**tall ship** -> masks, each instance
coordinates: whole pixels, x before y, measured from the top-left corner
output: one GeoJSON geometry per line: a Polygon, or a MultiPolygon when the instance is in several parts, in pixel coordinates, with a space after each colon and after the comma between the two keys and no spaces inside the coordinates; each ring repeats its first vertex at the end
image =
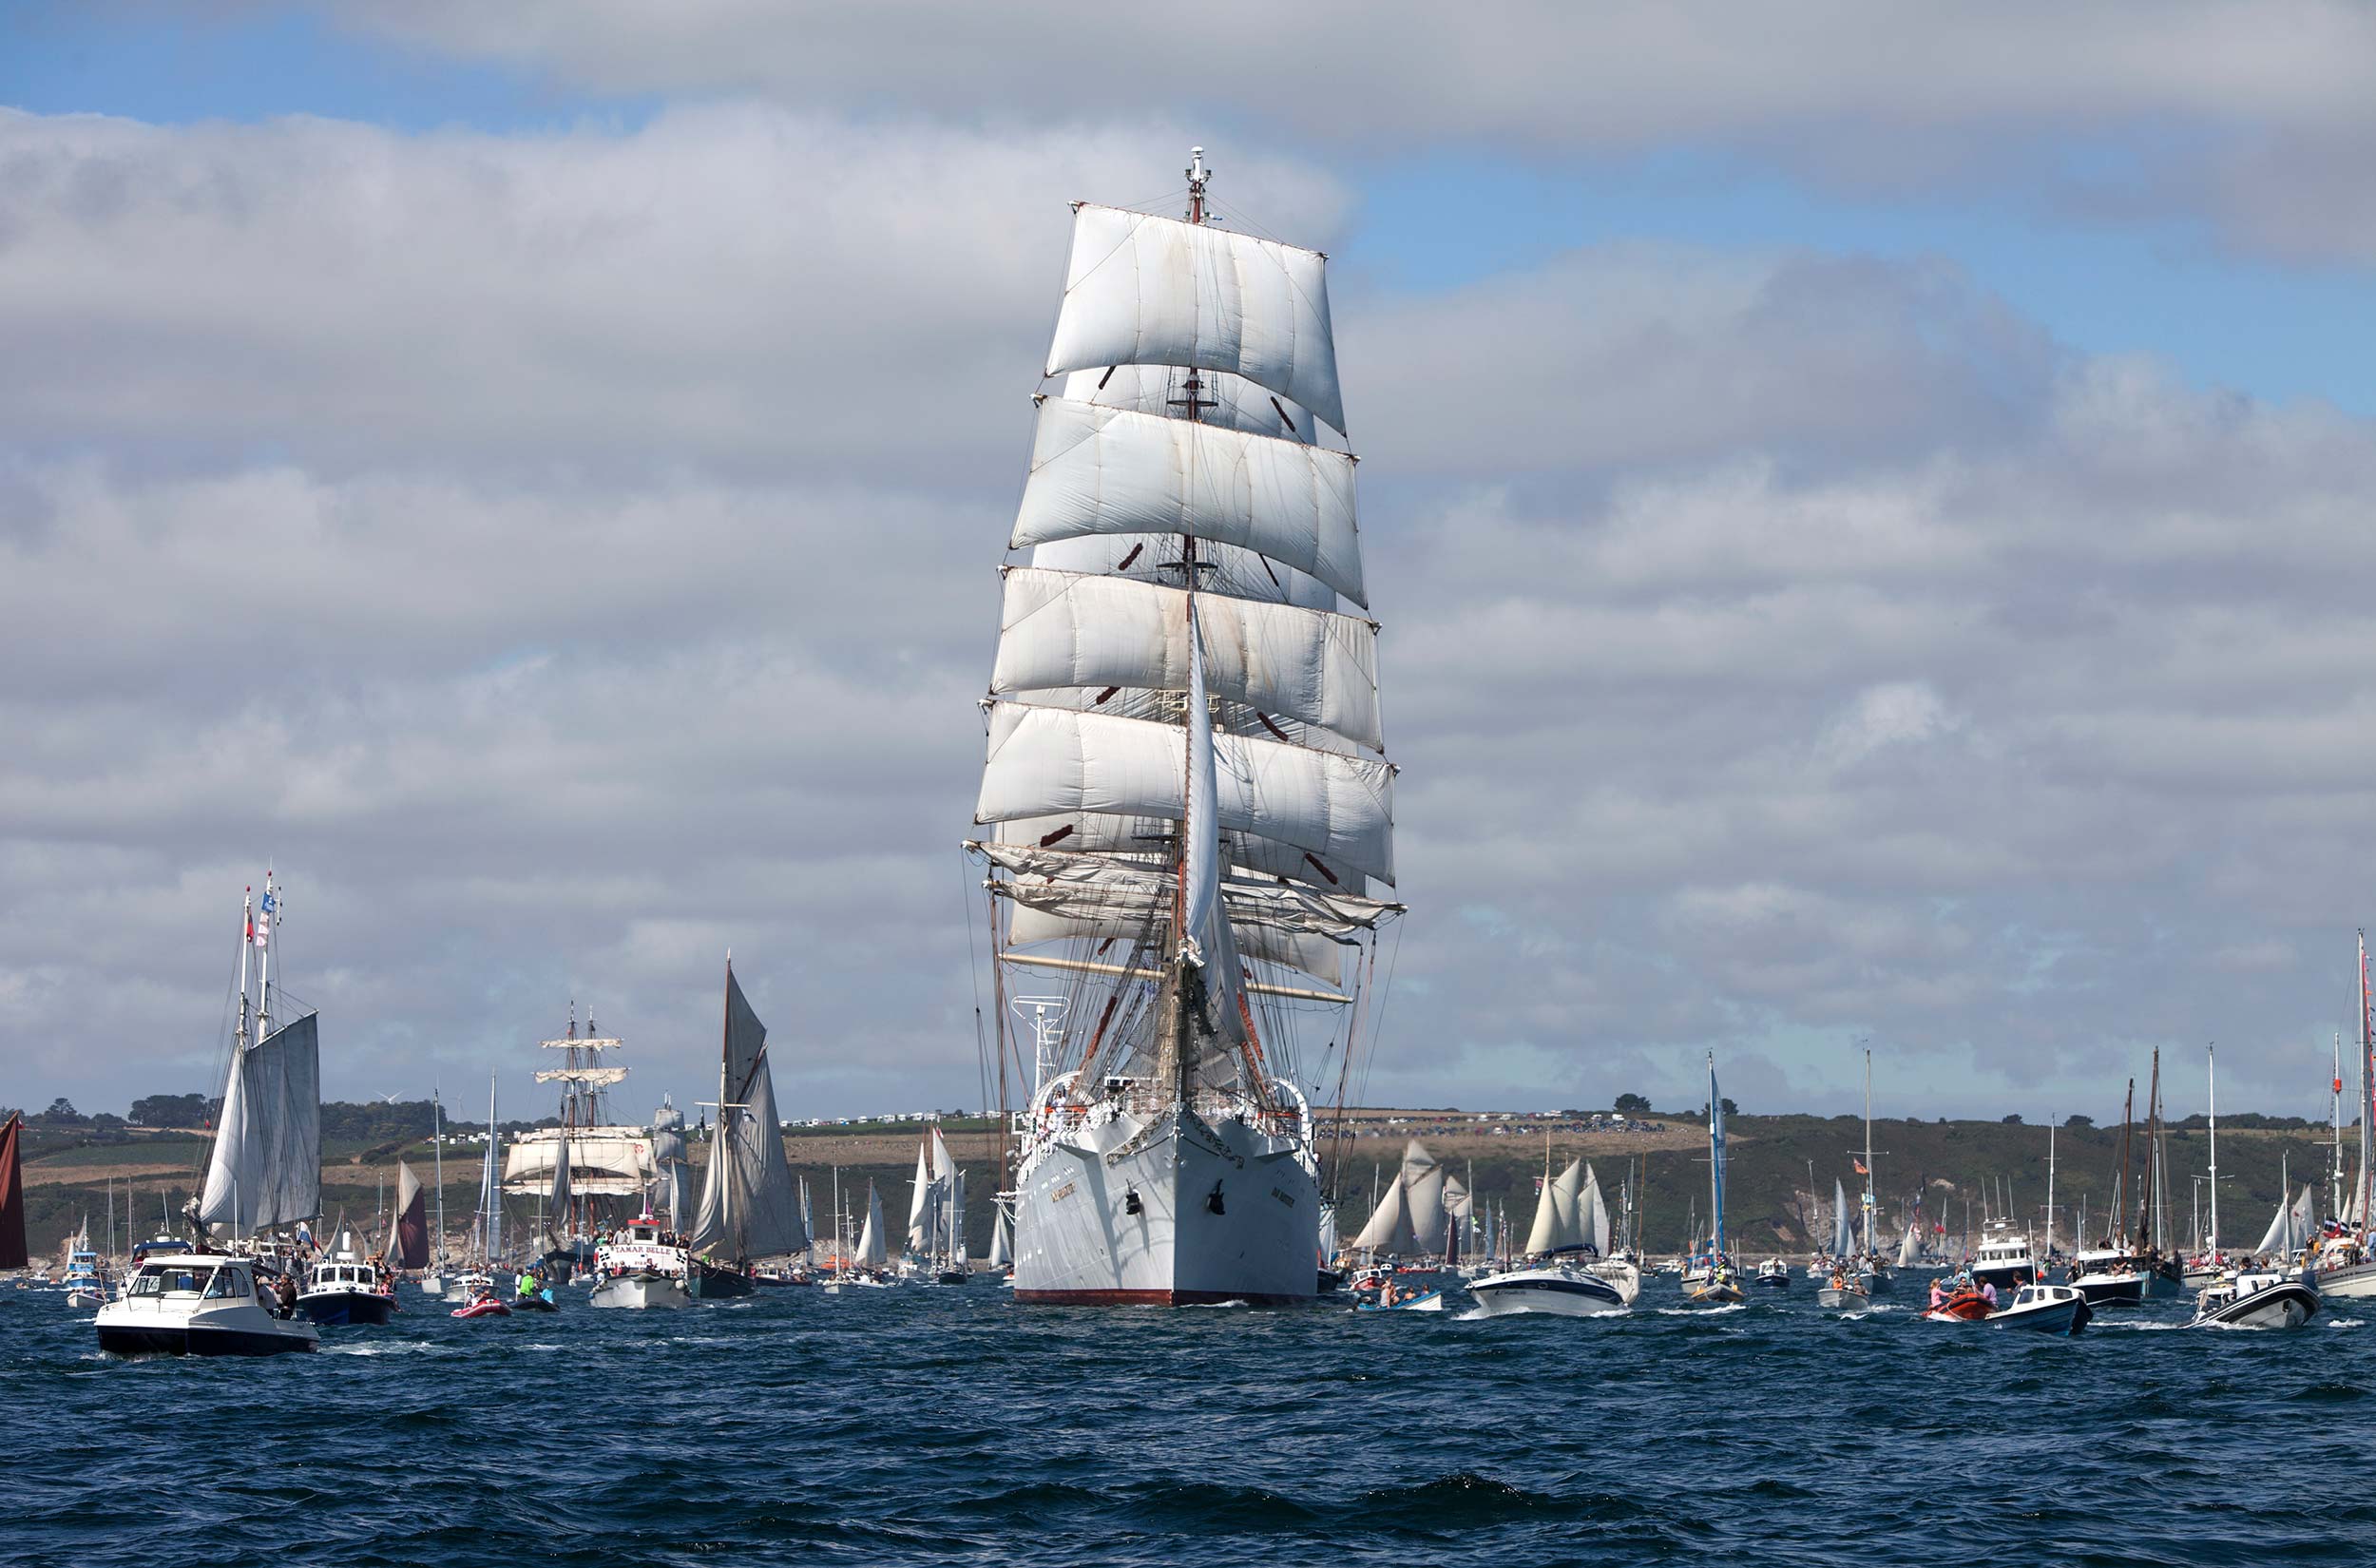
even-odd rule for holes
{"type": "Polygon", "coordinates": [[[1390,903],[1393,764],[1385,757],[1375,675],[1377,623],[1369,617],[1322,254],[1233,231],[1212,208],[1201,148],[1192,150],[1182,218],[1076,203],[1071,249],[1019,513],[1007,545],[1000,640],[985,707],[987,752],[969,850],[985,860],[1002,1011],[1029,1021],[1034,1071],[1009,1172],[1016,1297],[1056,1303],[1295,1302],[1317,1294],[1324,1230],[1320,1132],[1299,1082],[1342,1082],[1390,903]]]}
{"type": "Polygon", "coordinates": [[[630,1074],[615,1058],[623,1052],[623,1040],[599,1034],[591,1010],[582,1034],[571,1004],[565,1036],[539,1042],[556,1064],[536,1072],[537,1082],[560,1085],[559,1126],[526,1131],[513,1138],[504,1159],[503,1192],[542,1203],[546,1264],[561,1279],[591,1263],[595,1236],[616,1222],[639,1214],[660,1174],[651,1129],[617,1123],[609,1111],[609,1097],[630,1074]]]}

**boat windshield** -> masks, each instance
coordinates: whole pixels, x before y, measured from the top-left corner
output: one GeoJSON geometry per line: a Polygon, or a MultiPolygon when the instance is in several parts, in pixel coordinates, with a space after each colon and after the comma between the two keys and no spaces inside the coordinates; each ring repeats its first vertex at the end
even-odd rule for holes
{"type": "Polygon", "coordinates": [[[244,1297],[250,1293],[245,1271],[235,1268],[219,1268],[205,1289],[204,1294],[209,1298],[230,1298],[244,1297]]]}
{"type": "Polygon", "coordinates": [[[178,1263],[153,1263],[144,1266],[131,1285],[130,1294],[137,1296],[164,1295],[198,1295],[207,1284],[213,1270],[178,1263]]]}

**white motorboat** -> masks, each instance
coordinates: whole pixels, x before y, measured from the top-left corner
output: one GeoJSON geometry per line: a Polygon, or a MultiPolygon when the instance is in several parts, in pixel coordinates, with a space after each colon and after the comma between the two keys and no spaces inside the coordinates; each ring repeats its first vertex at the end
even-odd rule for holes
{"type": "Polygon", "coordinates": [[[259,1355],[316,1348],[319,1334],[314,1324],[300,1317],[279,1317],[266,1270],[251,1259],[212,1253],[197,1253],[145,1262],[131,1279],[124,1297],[101,1307],[95,1324],[102,1350],[124,1354],[259,1355]]]}
{"type": "Polygon", "coordinates": [[[2301,1326],[2319,1311],[2320,1298],[2313,1287],[2272,1271],[2242,1272],[2230,1280],[2215,1284],[2202,1292],[2191,1327],[2217,1326],[2260,1329],[2288,1329],[2301,1326]]]}
{"type": "Polygon", "coordinates": [[[1753,1277],[1753,1283],[1760,1287],[1773,1289],[1788,1289],[1792,1283],[1792,1275],[1789,1266],[1780,1258],[1771,1258],[1759,1266],[1753,1277]]]}
{"type": "Polygon", "coordinates": [[[1466,1289],[1485,1315],[1508,1315],[1528,1312],[1586,1316],[1625,1311],[1631,1304],[1616,1284],[1585,1270],[1562,1265],[1512,1271],[1470,1281],[1466,1289]]]}
{"type": "Polygon", "coordinates": [[[1978,1285],[1964,1282],[1954,1294],[1922,1314],[1925,1321],[1944,1323],[1969,1322],[2002,1328],[2015,1328],[2065,1336],[2077,1333],[2092,1320],[2093,1310],[2080,1291],[2069,1285],[2031,1284],[2020,1287],[2010,1299],[1991,1305],[1978,1285]]]}

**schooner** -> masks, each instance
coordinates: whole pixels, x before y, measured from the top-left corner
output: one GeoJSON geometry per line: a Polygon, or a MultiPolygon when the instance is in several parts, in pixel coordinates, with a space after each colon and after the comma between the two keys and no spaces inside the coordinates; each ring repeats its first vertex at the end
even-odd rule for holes
{"type": "Polygon", "coordinates": [[[1372,891],[1392,887],[1392,765],[1385,756],[1370,621],[1322,256],[1210,222],[1202,149],[1193,149],[1183,219],[1078,202],[1061,310],[1044,373],[1030,466],[1007,549],[1000,641],[985,706],[987,754],[974,820],[993,832],[966,846],[987,863],[999,985],[1020,968],[1068,986],[1060,1005],[1036,1006],[1038,1061],[1012,1173],[1014,1290],[1026,1302],[1293,1301],[1315,1295],[1323,1244],[1318,1137],[1301,1078],[1344,1073],[1381,922],[1402,908],[1372,891]],[[1297,1061],[1298,1028],[1329,1042],[1319,1062],[1297,1061]]]}

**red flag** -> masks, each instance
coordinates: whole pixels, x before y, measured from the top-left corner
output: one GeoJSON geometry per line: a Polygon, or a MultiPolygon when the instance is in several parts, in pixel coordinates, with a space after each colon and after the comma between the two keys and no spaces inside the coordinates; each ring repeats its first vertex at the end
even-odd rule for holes
{"type": "Polygon", "coordinates": [[[1862,1176],[1870,1175],[1867,1168],[1861,1161],[1852,1159],[1854,1173],[1862,1176]]]}

